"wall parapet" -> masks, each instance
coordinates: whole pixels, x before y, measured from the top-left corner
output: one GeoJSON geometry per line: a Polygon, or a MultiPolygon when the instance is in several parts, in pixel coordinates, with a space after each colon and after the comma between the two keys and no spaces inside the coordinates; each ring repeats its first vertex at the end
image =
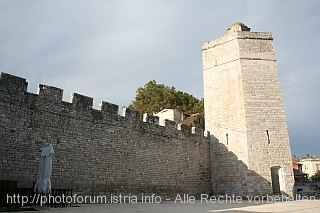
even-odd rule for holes
{"type": "Polygon", "coordinates": [[[11,94],[22,94],[26,92],[28,83],[27,83],[25,78],[23,78],[6,73],[2,72],[0,74],[0,85],[1,91],[11,94]]]}
{"type": "Polygon", "coordinates": [[[73,93],[71,96],[71,102],[76,109],[88,110],[92,109],[93,103],[93,98],[83,95],[77,93],[73,93]]]}
{"type": "Polygon", "coordinates": [[[63,90],[59,88],[51,86],[39,84],[37,93],[41,99],[42,98],[43,98],[48,100],[57,102],[61,102],[63,97],[63,90]]]}
{"type": "Polygon", "coordinates": [[[101,101],[97,109],[93,108],[93,98],[77,93],[73,93],[69,102],[63,100],[63,89],[48,85],[40,84],[36,94],[28,92],[26,79],[5,73],[0,73],[0,168],[2,180],[17,180],[22,187],[31,187],[35,180],[39,165],[38,150],[42,147],[52,144],[54,148],[53,167],[51,178],[53,188],[72,188],[76,194],[87,195],[96,195],[109,193],[116,194],[157,194],[168,197],[175,197],[177,193],[185,193],[197,196],[210,193],[209,137],[191,133],[191,128],[187,127],[178,130],[175,121],[165,120],[165,126],[159,125],[159,118],[150,116],[142,120],[139,112],[128,108],[123,108],[123,115],[118,114],[119,106],[115,104],[101,101]]]}
{"type": "Polygon", "coordinates": [[[74,112],[80,116],[92,118],[98,122],[102,122],[103,118],[111,120],[111,122],[121,121],[138,127],[143,128],[141,123],[149,123],[148,127],[155,126],[159,126],[159,128],[171,135],[173,130],[178,134],[179,132],[188,137],[194,136],[203,137],[207,137],[207,134],[204,134],[204,130],[183,125],[176,125],[175,121],[165,120],[165,127],[159,125],[159,118],[155,116],[149,115],[144,116],[143,120],[141,120],[140,112],[126,107],[123,108],[122,116],[118,115],[119,106],[115,104],[104,101],[101,101],[97,109],[93,109],[93,98],[91,97],[76,93],[72,93],[69,103],[62,100],[63,96],[63,89],[57,87],[41,84],[38,85],[37,94],[27,92],[28,83],[25,78],[23,78],[13,75],[7,73],[1,72],[0,77],[0,100],[13,103],[18,102],[23,102],[26,106],[37,103],[38,108],[43,108],[47,110],[51,110],[56,113],[69,112],[74,116],[74,112]]]}

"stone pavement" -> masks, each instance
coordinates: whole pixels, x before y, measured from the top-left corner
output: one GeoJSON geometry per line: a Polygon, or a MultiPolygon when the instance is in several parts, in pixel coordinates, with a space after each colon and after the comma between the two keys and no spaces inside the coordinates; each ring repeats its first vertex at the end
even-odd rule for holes
{"type": "Polygon", "coordinates": [[[96,213],[130,213],[138,212],[141,213],[188,213],[212,213],[217,212],[250,213],[286,213],[290,212],[309,213],[320,213],[320,200],[315,200],[311,201],[300,201],[282,202],[267,204],[254,204],[247,201],[242,202],[241,204],[219,203],[210,204],[197,202],[192,204],[185,204],[170,202],[165,202],[158,204],[81,204],[77,207],[55,208],[44,208],[39,212],[50,213],[60,212],[71,213],[81,212],[96,213]]]}

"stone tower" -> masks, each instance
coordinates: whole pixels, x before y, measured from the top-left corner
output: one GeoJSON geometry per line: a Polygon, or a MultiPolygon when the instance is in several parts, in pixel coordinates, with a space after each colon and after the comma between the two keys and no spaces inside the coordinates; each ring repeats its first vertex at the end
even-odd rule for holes
{"type": "Polygon", "coordinates": [[[212,193],[217,194],[260,195],[284,193],[292,196],[294,181],[292,167],[291,153],[282,95],[279,81],[275,54],[273,46],[273,39],[271,33],[263,32],[250,32],[250,28],[241,23],[236,23],[229,28],[227,34],[215,40],[204,43],[202,47],[203,60],[205,114],[206,129],[211,133],[212,183],[212,193]]]}

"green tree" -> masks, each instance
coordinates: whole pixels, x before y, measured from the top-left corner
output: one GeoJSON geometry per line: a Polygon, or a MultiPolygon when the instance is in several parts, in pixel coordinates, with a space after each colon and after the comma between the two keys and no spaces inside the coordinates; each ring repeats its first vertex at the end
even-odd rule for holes
{"type": "Polygon", "coordinates": [[[198,99],[191,95],[185,92],[177,91],[174,87],[170,87],[163,84],[158,84],[155,80],[147,82],[144,86],[137,89],[136,96],[135,98],[129,106],[129,108],[137,110],[142,114],[145,113],[155,113],[167,108],[172,109],[177,109],[187,114],[198,113],[204,114],[204,103],[203,99],[198,99]]]}
{"type": "Polygon", "coordinates": [[[320,181],[320,170],[318,170],[312,177],[311,175],[311,179],[315,181],[320,181]]]}

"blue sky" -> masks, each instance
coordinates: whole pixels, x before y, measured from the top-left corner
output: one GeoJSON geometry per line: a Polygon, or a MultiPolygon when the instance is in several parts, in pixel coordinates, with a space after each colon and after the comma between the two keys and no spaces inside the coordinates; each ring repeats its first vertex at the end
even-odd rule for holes
{"type": "Polygon", "coordinates": [[[319,80],[320,50],[320,1],[274,0],[269,1],[221,0],[191,0],[187,1],[177,0],[64,0],[30,0],[26,1],[12,0],[0,0],[0,70],[26,78],[29,83],[28,91],[35,93],[39,83],[64,88],[64,100],[68,100],[71,93],[76,92],[93,97],[95,106],[102,100],[118,104],[120,107],[128,105],[133,99],[137,88],[154,79],[159,82],[190,93],[199,98],[203,98],[201,44],[223,35],[231,24],[240,21],[250,27],[252,31],[265,31],[273,34],[282,89],[285,101],[285,107],[292,150],[293,154],[299,155],[303,154],[320,155],[320,145],[317,135],[319,130],[320,88],[319,80]]]}

